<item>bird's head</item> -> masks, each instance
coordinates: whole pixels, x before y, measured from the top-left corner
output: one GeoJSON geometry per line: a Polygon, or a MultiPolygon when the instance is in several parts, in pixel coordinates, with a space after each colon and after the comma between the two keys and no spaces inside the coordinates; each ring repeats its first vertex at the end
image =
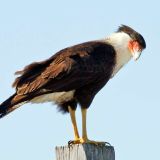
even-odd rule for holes
{"type": "Polygon", "coordinates": [[[132,56],[135,61],[139,58],[142,52],[146,47],[146,43],[142,35],[137,32],[128,26],[124,25],[123,25],[119,27],[117,31],[117,33],[127,33],[125,34],[129,35],[130,38],[127,43],[129,51],[130,52],[132,56]]]}

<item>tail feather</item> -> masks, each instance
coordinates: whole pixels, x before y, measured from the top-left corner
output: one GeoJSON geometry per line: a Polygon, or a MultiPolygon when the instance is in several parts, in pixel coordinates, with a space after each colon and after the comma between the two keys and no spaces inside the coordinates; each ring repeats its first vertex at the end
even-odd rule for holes
{"type": "Polygon", "coordinates": [[[18,97],[18,99],[16,94],[14,94],[6,100],[1,104],[0,105],[0,118],[4,117],[5,116],[16,109],[21,106],[23,102],[22,99],[24,97],[18,97]]]}
{"type": "Polygon", "coordinates": [[[6,100],[1,104],[0,105],[0,118],[4,117],[5,116],[11,112],[18,108],[25,103],[29,102],[32,99],[37,96],[42,96],[40,95],[51,93],[49,92],[36,92],[38,93],[34,93],[27,95],[19,95],[16,93],[14,94],[6,100]]]}

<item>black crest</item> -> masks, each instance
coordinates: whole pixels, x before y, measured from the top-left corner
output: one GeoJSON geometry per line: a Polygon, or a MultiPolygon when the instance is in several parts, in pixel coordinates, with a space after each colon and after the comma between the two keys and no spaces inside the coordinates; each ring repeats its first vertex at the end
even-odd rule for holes
{"type": "Polygon", "coordinates": [[[118,28],[117,32],[124,32],[128,34],[133,40],[137,40],[143,49],[147,48],[146,47],[146,43],[142,35],[137,32],[130,27],[125,25],[122,25],[118,28]]]}

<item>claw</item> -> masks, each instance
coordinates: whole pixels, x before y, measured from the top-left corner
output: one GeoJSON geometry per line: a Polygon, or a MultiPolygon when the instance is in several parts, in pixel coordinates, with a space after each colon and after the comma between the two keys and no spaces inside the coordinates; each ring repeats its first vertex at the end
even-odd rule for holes
{"type": "Polygon", "coordinates": [[[69,147],[72,143],[72,140],[71,140],[69,141],[68,142],[69,147]]]}
{"type": "Polygon", "coordinates": [[[108,142],[103,142],[107,145],[110,146],[112,145],[108,142]]]}
{"type": "Polygon", "coordinates": [[[98,145],[102,146],[106,144],[111,145],[107,142],[100,142],[87,139],[81,138],[74,140],[70,140],[68,143],[68,145],[77,144],[83,144],[87,143],[97,145],[95,146],[100,146],[98,145]]]}
{"type": "Polygon", "coordinates": [[[74,144],[79,144],[81,143],[77,141],[79,140],[71,140],[69,141],[68,142],[69,147],[70,146],[74,144]]]}

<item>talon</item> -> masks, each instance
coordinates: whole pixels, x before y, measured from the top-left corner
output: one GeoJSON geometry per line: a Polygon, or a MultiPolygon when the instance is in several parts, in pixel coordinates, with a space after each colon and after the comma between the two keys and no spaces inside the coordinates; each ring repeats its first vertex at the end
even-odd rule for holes
{"type": "Polygon", "coordinates": [[[103,142],[106,144],[110,146],[112,145],[108,142],[103,142]]]}
{"type": "Polygon", "coordinates": [[[105,144],[105,142],[101,142],[89,140],[88,143],[93,144],[97,146],[101,145],[100,146],[106,145],[105,144]]]}
{"type": "Polygon", "coordinates": [[[68,143],[68,145],[79,144],[81,144],[81,139],[79,138],[80,139],[70,140],[68,143]]]}
{"type": "Polygon", "coordinates": [[[81,138],[74,140],[70,140],[68,143],[68,145],[77,144],[82,144],[87,143],[97,145],[95,146],[101,145],[105,145],[106,143],[109,144],[108,142],[100,142],[91,140],[84,138],[86,139],[82,138],[81,138]]]}
{"type": "Polygon", "coordinates": [[[69,147],[72,143],[71,139],[69,142],[68,140],[68,142],[69,147]]]}

